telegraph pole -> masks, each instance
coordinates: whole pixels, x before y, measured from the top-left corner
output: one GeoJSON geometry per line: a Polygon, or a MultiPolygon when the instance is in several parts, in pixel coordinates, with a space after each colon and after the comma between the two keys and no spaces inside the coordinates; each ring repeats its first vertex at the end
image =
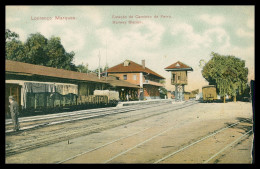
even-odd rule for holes
{"type": "Polygon", "coordinates": [[[107,79],[107,40],[106,43],[106,63],[105,67],[106,71],[105,74],[106,72],[106,81],[107,79]]]}
{"type": "Polygon", "coordinates": [[[89,70],[88,69],[88,63],[86,63],[87,75],[88,73],[89,70]]]}
{"type": "Polygon", "coordinates": [[[99,52],[99,56],[98,54],[99,59],[99,63],[98,72],[98,76],[100,80],[100,57],[101,59],[100,53],[100,49],[99,52]]]}

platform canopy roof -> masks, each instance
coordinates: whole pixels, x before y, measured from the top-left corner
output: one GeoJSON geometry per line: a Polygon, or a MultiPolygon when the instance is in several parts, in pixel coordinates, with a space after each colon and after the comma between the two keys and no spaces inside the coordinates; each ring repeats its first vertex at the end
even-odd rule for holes
{"type": "Polygon", "coordinates": [[[163,68],[167,71],[193,71],[193,69],[189,66],[179,61],[175,62],[177,63],[174,63],[171,65],[165,68],[163,68]]]}
{"type": "Polygon", "coordinates": [[[112,76],[108,76],[107,78],[107,82],[111,85],[115,87],[123,87],[134,88],[139,89],[140,87],[138,86],[123,80],[121,80],[116,77],[112,76]]]}
{"type": "Polygon", "coordinates": [[[80,81],[86,81],[100,83],[108,83],[103,80],[98,78],[96,75],[89,73],[90,74],[78,72],[68,70],[60,69],[38,65],[20,62],[8,60],[6,60],[5,69],[6,74],[10,73],[20,75],[33,75],[58,78],[75,80],[80,81]]]}

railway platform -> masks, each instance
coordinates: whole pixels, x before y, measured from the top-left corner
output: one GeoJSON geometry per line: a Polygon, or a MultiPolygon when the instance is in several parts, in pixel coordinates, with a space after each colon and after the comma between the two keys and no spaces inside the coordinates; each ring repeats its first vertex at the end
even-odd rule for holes
{"type": "Polygon", "coordinates": [[[127,101],[119,102],[117,106],[118,107],[137,105],[146,105],[158,103],[169,103],[174,101],[171,99],[150,99],[152,100],[148,100],[140,101],[142,100],[138,101],[127,101]]]}
{"type": "MultiPolygon", "coordinates": [[[[94,118],[115,114],[127,112],[135,110],[138,110],[151,107],[156,107],[162,105],[166,105],[166,104],[170,105],[174,102],[170,99],[168,100],[166,99],[159,99],[155,100],[137,101],[119,102],[119,106],[115,107],[99,108],[94,109],[90,109],[75,111],[61,113],[42,115],[24,117],[20,117],[19,119],[20,127],[20,131],[22,131],[34,129],[59,124],[75,121],[86,119],[94,118]]],[[[15,133],[12,129],[12,120],[7,118],[5,123],[6,125],[6,134],[15,134],[15,133]]]]}

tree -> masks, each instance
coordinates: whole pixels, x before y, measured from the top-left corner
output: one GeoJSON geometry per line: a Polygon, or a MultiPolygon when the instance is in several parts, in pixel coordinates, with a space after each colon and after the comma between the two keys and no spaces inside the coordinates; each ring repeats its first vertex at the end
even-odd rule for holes
{"type": "Polygon", "coordinates": [[[77,70],[75,65],[73,64],[72,63],[75,53],[73,52],[67,53],[64,47],[61,43],[61,39],[58,37],[56,37],[52,36],[48,41],[46,45],[46,55],[49,60],[47,61],[46,66],[60,68],[68,70],[72,70],[76,71],[77,70]]]}
{"type": "Polygon", "coordinates": [[[6,51],[5,55],[6,59],[18,61],[25,61],[26,59],[26,52],[24,46],[24,44],[19,40],[19,35],[17,33],[10,31],[12,30],[6,29],[5,32],[5,41],[6,51]]]}
{"type": "Polygon", "coordinates": [[[103,72],[106,77],[107,77],[107,71],[109,68],[110,67],[106,64],[104,68],[104,72],[103,72]]]}
{"type": "Polygon", "coordinates": [[[160,95],[161,98],[165,98],[166,95],[167,97],[167,89],[166,89],[163,87],[159,87],[159,91],[160,95]]]}
{"type": "Polygon", "coordinates": [[[78,73],[79,72],[86,73],[88,73],[92,71],[88,70],[88,64],[84,65],[82,61],[82,64],[76,66],[77,68],[78,73]]]}
{"type": "Polygon", "coordinates": [[[204,66],[202,72],[203,77],[209,82],[209,85],[216,85],[218,94],[223,97],[224,103],[225,101],[225,95],[229,95],[233,96],[235,102],[237,94],[241,94],[246,88],[247,80],[248,70],[245,66],[245,61],[230,55],[226,56],[217,54],[218,53],[211,52],[212,57],[204,66]]]}
{"type": "Polygon", "coordinates": [[[5,42],[7,42],[9,40],[17,40],[18,37],[19,39],[19,35],[17,33],[13,32],[8,29],[6,29],[5,32],[5,42]]]}
{"type": "Polygon", "coordinates": [[[60,68],[73,71],[77,71],[76,66],[73,62],[72,64],[72,62],[74,58],[75,54],[72,50],[72,52],[68,53],[66,51],[65,56],[67,58],[64,62],[65,65],[61,67],[60,68]]]}
{"type": "Polygon", "coordinates": [[[31,34],[30,35],[27,39],[25,43],[23,43],[15,38],[19,37],[19,35],[7,29],[6,32],[6,59],[35,64],[37,65],[41,65],[45,66],[58,68],[75,71],[77,70],[75,65],[72,62],[74,58],[75,54],[73,51],[69,53],[67,52],[61,43],[61,38],[52,36],[49,40],[39,33],[31,34]]]}
{"type": "Polygon", "coordinates": [[[27,58],[26,51],[24,44],[20,41],[18,40],[14,40],[13,38],[13,40],[6,42],[6,51],[5,53],[6,59],[11,60],[23,62],[27,62],[27,58]]]}
{"type": "MultiPolygon", "coordinates": [[[[99,68],[98,68],[93,71],[91,71],[97,74],[99,73],[99,68]]],[[[102,67],[100,67],[100,73],[104,72],[103,71],[102,67]]]]}
{"type": "Polygon", "coordinates": [[[48,39],[44,37],[44,36],[39,33],[35,33],[37,34],[30,34],[29,39],[28,37],[25,43],[25,46],[27,54],[28,60],[27,62],[30,63],[34,64],[39,65],[47,66],[47,62],[49,61],[48,55],[46,55],[47,50],[46,47],[48,39]]]}

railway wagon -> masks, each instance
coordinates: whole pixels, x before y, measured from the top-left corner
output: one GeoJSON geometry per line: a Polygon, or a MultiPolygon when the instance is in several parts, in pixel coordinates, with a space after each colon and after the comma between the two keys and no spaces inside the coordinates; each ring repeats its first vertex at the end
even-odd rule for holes
{"type": "MultiPolygon", "coordinates": [[[[102,93],[102,90],[101,90],[93,95],[78,95],[78,85],[74,84],[63,83],[43,82],[34,81],[12,80],[6,80],[8,88],[6,88],[6,91],[10,92],[13,87],[9,85],[18,85],[17,90],[13,90],[17,93],[13,94],[14,92],[6,93],[6,96],[12,95],[17,96],[17,100],[20,107],[20,116],[27,116],[45,114],[60,112],[70,111],[84,109],[104,107],[111,106],[115,106],[118,102],[119,98],[119,94],[114,91],[107,91],[102,93]]],[[[10,113],[7,109],[6,119],[10,117],[10,113]]],[[[8,101],[6,98],[6,105],[8,105],[8,101]]]]}
{"type": "Polygon", "coordinates": [[[119,98],[119,92],[115,91],[105,90],[94,90],[94,96],[98,97],[99,96],[104,97],[102,96],[107,96],[107,99],[106,104],[114,106],[118,104],[119,98]]]}
{"type": "Polygon", "coordinates": [[[215,85],[210,85],[202,87],[203,101],[204,102],[212,102],[217,100],[217,94],[215,85]]]}

